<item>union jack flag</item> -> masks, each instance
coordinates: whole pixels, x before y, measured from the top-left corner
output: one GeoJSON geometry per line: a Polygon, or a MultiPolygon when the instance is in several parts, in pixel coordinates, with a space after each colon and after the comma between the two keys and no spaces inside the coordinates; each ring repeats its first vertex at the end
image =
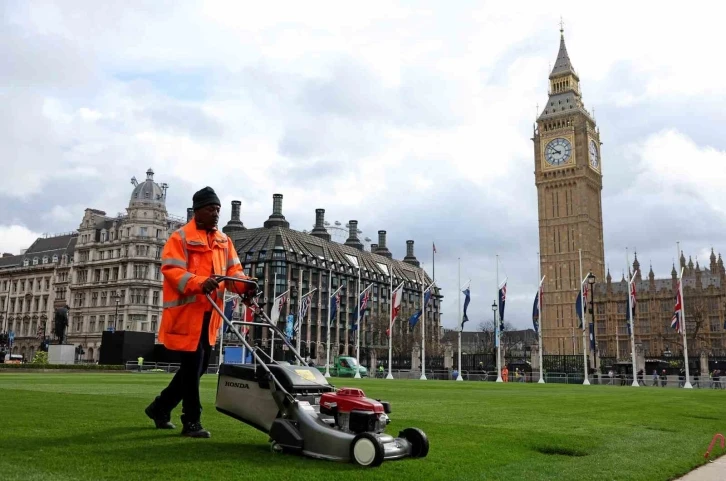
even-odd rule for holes
{"type": "Polygon", "coordinates": [[[504,331],[504,313],[506,297],[507,285],[507,281],[505,280],[504,284],[499,290],[499,298],[500,302],[499,307],[500,327],[500,331],[504,331]]]}
{"type": "Polygon", "coordinates": [[[366,290],[361,296],[360,310],[362,314],[365,310],[366,310],[368,301],[369,301],[370,297],[370,290],[366,290]]]}
{"type": "Polygon", "coordinates": [[[677,333],[682,334],[683,325],[682,320],[682,302],[680,284],[680,279],[677,283],[676,303],[675,303],[674,312],[671,323],[671,327],[675,329],[677,333]]]}

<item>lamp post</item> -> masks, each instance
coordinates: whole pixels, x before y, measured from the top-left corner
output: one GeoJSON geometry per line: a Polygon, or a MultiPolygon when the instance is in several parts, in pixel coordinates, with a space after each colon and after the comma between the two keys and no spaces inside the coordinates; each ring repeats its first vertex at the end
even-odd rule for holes
{"type": "MultiPolygon", "coordinates": [[[[594,285],[596,281],[596,277],[591,271],[587,277],[587,281],[590,287],[591,298],[590,307],[592,323],[592,331],[591,335],[593,345],[595,342],[595,323],[594,300],[594,285]]],[[[597,346],[593,351],[593,365],[596,372],[598,368],[597,361],[597,346]]]]}
{"type": "Polygon", "coordinates": [[[113,331],[111,332],[115,332],[116,328],[116,324],[118,320],[118,311],[120,300],[120,295],[117,291],[114,296],[116,305],[114,321],[113,326],[113,331]]]}
{"type": "Polygon", "coordinates": [[[496,317],[497,307],[498,307],[495,300],[492,305],[493,317],[494,326],[495,346],[497,350],[497,377],[496,382],[502,382],[501,371],[500,351],[499,346],[500,341],[499,336],[499,328],[496,317]]]}

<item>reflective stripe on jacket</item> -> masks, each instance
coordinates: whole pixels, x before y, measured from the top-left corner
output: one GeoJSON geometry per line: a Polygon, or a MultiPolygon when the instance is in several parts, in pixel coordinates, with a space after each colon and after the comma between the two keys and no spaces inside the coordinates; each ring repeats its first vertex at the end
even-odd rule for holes
{"type": "MultiPolygon", "coordinates": [[[[199,342],[204,313],[211,311],[208,336],[210,345],[214,345],[222,319],[202,291],[202,283],[213,274],[247,279],[233,245],[225,234],[217,230],[209,232],[197,229],[196,222],[192,220],[172,234],[163,249],[161,270],[163,277],[163,311],[158,340],[171,350],[182,351],[196,351],[199,342]]],[[[210,294],[222,311],[225,289],[242,294],[248,289],[246,284],[238,283],[233,286],[225,286],[225,282],[220,282],[220,288],[210,294]]]]}

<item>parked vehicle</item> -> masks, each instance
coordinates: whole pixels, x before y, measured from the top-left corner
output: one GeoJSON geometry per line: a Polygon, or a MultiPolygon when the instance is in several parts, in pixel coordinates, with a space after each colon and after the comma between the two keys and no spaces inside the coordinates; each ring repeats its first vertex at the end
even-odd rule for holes
{"type": "MultiPolygon", "coordinates": [[[[345,356],[339,356],[333,360],[330,366],[330,375],[336,377],[354,377],[357,368],[361,377],[368,377],[368,372],[366,367],[358,364],[355,357],[345,356]]],[[[316,367],[323,373],[327,372],[324,364],[316,367]]]]}

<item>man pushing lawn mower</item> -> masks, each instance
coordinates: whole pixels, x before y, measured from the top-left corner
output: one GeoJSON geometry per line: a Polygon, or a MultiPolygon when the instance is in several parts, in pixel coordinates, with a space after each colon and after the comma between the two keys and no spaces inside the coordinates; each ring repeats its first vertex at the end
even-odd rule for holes
{"type": "Polygon", "coordinates": [[[219,370],[215,408],[220,412],[268,434],[273,453],[288,453],[335,461],[353,462],[361,466],[376,467],[386,460],[426,457],[429,450],[428,437],[418,428],[405,428],[395,437],[385,432],[391,410],[390,403],[366,397],[362,390],[355,388],[335,389],[317,368],[309,366],[279,328],[260,307],[256,299],[257,283],[244,275],[234,247],[225,235],[216,231],[220,205],[219,200],[210,187],[194,194],[195,219],[171,235],[162,253],[162,272],[164,276],[164,310],[158,339],[168,348],[181,352],[181,366],[168,386],[145,410],[159,429],[173,429],[170,419],[170,412],[182,401],[182,435],[193,437],[211,437],[200,423],[199,379],[207,368],[211,347],[216,342],[216,334],[222,321],[253,356],[253,364],[222,364],[219,370]],[[277,334],[299,362],[291,366],[263,359],[258,349],[253,348],[225,315],[223,305],[225,288],[235,292],[266,322],[242,321],[244,326],[263,326],[277,334]]]}
{"type": "Polygon", "coordinates": [[[158,337],[167,349],[180,353],[181,365],[170,383],[145,410],[146,415],[151,418],[158,429],[174,429],[171,419],[171,412],[181,401],[182,405],[182,436],[209,438],[211,434],[202,427],[200,420],[202,410],[199,392],[200,378],[207,370],[210,356],[222,319],[208,300],[207,294],[223,309],[225,288],[241,295],[255,296],[255,284],[242,282],[228,283],[213,278],[220,275],[232,278],[249,279],[244,273],[233,244],[224,233],[218,232],[217,227],[221,203],[213,188],[205,187],[193,195],[194,219],[172,234],[163,249],[161,270],[163,277],[163,313],[158,337]]]}

